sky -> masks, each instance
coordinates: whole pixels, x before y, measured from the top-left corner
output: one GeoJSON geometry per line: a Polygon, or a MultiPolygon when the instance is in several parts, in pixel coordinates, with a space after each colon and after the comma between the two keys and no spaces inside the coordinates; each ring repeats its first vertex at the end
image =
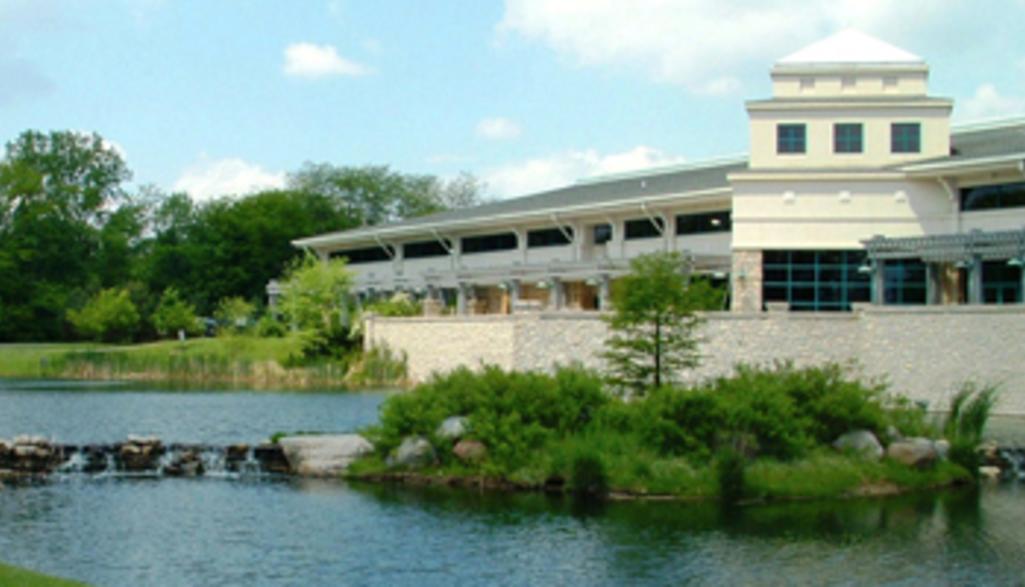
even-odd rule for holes
{"type": "Polygon", "coordinates": [[[307,161],[343,165],[387,165],[400,172],[451,177],[466,170],[484,181],[491,196],[510,197],[564,185],[584,177],[744,154],[748,140],[744,100],[769,97],[769,69],[777,59],[844,28],[855,27],[925,58],[931,66],[931,94],[955,99],[955,123],[1025,115],[1025,0],[289,0],[0,0],[0,137],[6,143],[26,129],[95,131],[120,150],[134,173],[133,185],[188,192],[197,200],[279,186],[307,161]]]}

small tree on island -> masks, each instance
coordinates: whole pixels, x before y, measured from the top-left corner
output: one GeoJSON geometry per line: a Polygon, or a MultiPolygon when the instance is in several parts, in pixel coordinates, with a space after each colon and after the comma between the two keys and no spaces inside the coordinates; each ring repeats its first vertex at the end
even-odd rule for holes
{"type": "Polygon", "coordinates": [[[165,290],[152,317],[153,324],[159,335],[163,337],[175,337],[180,330],[190,335],[199,334],[202,330],[193,305],[184,300],[176,288],[170,287],[165,290]]]}
{"type": "Polygon", "coordinates": [[[631,260],[631,272],[613,283],[612,312],[606,319],[611,330],[603,356],[607,365],[607,378],[611,384],[641,395],[648,389],[671,382],[678,371],[696,367],[700,360],[696,331],[701,321],[695,311],[721,308],[722,292],[703,279],[693,278],[686,262],[680,254],[674,252],[643,255],[631,260]]]}

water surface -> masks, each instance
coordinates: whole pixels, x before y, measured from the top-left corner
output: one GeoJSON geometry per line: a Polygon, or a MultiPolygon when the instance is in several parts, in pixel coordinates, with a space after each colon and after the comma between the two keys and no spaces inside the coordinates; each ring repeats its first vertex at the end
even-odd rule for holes
{"type": "MultiPolygon", "coordinates": [[[[336,482],[261,478],[135,479],[70,475],[46,482],[0,489],[0,560],[101,585],[299,585],[754,585],[1021,585],[1025,572],[1025,489],[1017,485],[880,500],[783,504],[726,510],[707,504],[645,503],[588,504],[537,495],[502,495],[442,490],[418,490],[336,482]]],[[[373,421],[381,395],[163,392],[122,389],[117,393],[95,390],[28,389],[21,383],[0,390],[0,438],[19,432],[43,433],[68,442],[119,440],[128,432],[153,432],[171,440],[212,442],[261,439],[272,429],[352,429],[373,421]]]]}

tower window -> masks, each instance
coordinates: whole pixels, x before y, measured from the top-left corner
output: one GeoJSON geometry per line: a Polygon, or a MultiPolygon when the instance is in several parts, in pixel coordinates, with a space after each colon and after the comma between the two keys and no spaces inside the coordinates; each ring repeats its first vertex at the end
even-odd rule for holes
{"type": "Polygon", "coordinates": [[[859,123],[843,123],[834,125],[834,152],[839,153],[863,153],[863,126],[859,123]]]}
{"type": "Polygon", "coordinates": [[[893,123],[891,126],[891,153],[919,153],[921,149],[920,141],[921,137],[921,132],[920,123],[893,123]]]}
{"type": "Polygon", "coordinates": [[[804,124],[779,124],[777,127],[777,152],[781,154],[802,154],[806,152],[806,128],[804,124]]]}

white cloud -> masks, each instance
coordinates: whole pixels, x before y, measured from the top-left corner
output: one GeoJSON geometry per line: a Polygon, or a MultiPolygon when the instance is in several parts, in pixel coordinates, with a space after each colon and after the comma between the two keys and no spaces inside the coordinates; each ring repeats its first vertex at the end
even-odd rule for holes
{"type": "Polygon", "coordinates": [[[499,197],[519,196],[568,185],[582,178],[636,170],[683,162],[684,158],[667,154],[658,149],[642,145],[620,153],[602,154],[595,149],[573,150],[542,158],[537,158],[493,169],[483,174],[483,179],[494,194],[499,197]]]}
{"type": "Polygon", "coordinates": [[[284,52],[285,61],[283,70],[286,75],[311,79],[315,79],[333,76],[360,76],[370,74],[371,70],[363,65],[347,59],[339,55],[335,47],[328,45],[318,45],[310,43],[295,43],[287,47],[284,52]]]}
{"type": "Polygon", "coordinates": [[[490,140],[508,140],[518,137],[521,133],[521,128],[514,122],[506,118],[498,117],[482,119],[476,126],[476,132],[477,136],[490,140]]]}
{"type": "Polygon", "coordinates": [[[1002,95],[993,84],[987,83],[979,86],[972,97],[957,102],[957,109],[956,118],[963,120],[973,120],[1011,116],[1020,116],[1025,115],[1025,98],[1002,95]]]}
{"type": "Polygon", "coordinates": [[[267,171],[255,164],[250,163],[238,158],[230,158],[212,161],[202,158],[200,162],[186,169],[173,186],[173,191],[185,191],[198,200],[207,200],[222,196],[247,194],[265,189],[272,189],[285,187],[285,173],[276,173],[267,171]]]}
{"type": "Polygon", "coordinates": [[[587,66],[616,66],[642,70],[656,80],[683,85],[694,92],[715,94],[735,93],[742,88],[734,76],[740,69],[763,68],[767,59],[775,60],[829,34],[852,25],[899,44],[907,39],[909,22],[919,31],[955,22],[954,8],[963,13],[979,6],[962,0],[939,3],[928,0],[695,0],[506,0],[504,15],[497,29],[500,34],[516,35],[545,44],[570,61],[587,66]]]}

